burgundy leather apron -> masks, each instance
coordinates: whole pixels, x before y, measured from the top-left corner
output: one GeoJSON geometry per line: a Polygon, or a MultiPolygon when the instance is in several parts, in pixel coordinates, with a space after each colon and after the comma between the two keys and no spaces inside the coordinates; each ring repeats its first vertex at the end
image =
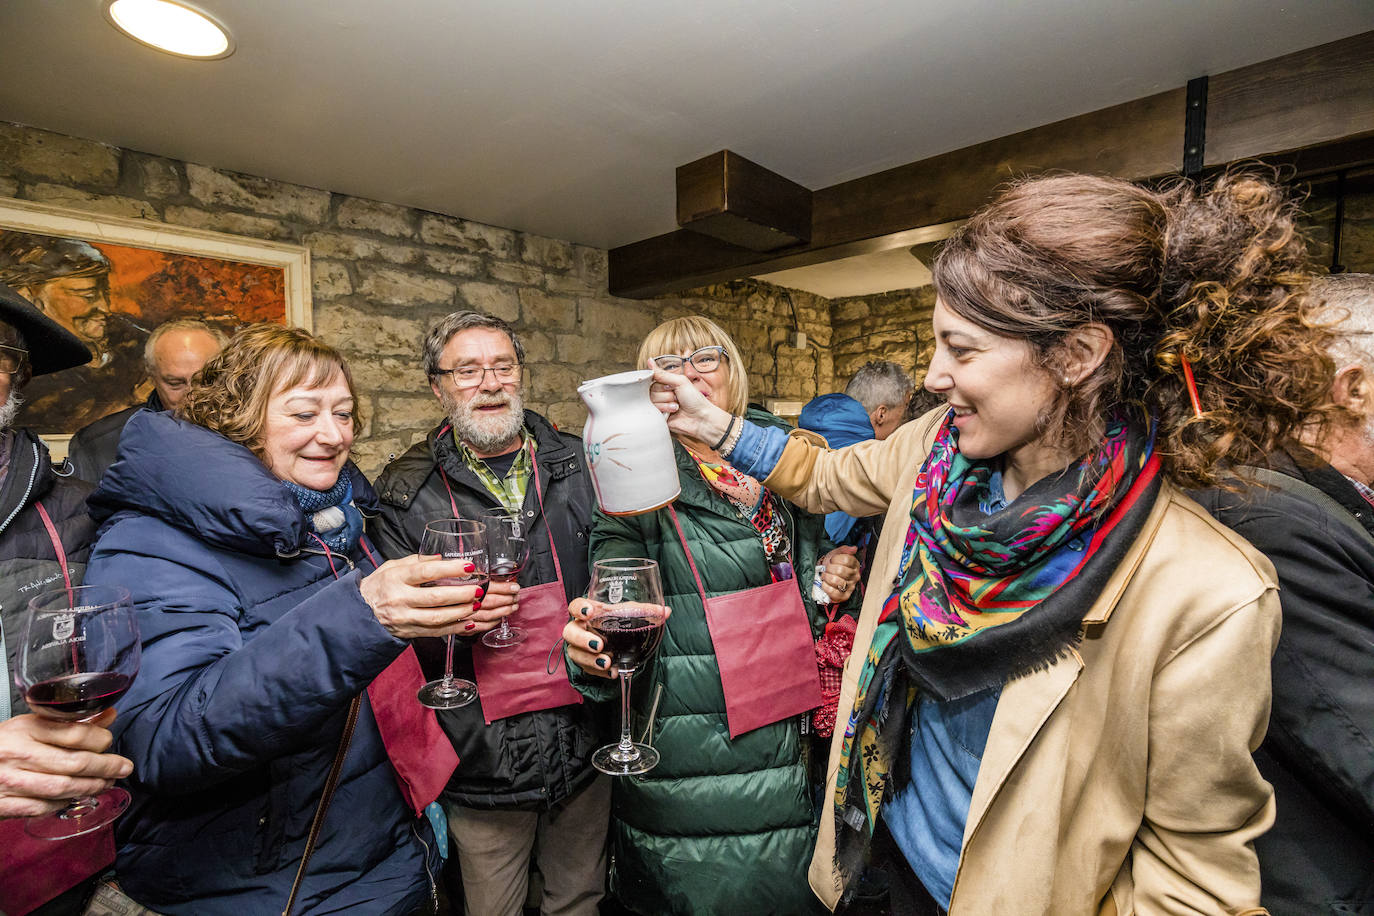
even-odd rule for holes
{"type": "MultiPolygon", "coordinates": [[[[573,689],[561,664],[549,672],[548,661],[552,648],[558,644],[568,619],[568,607],[558,554],[546,518],[546,528],[555,569],[555,582],[520,587],[518,619],[527,636],[523,642],[506,648],[491,648],[477,641],[471,647],[474,675],[484,720],[489,725],[495,721],[524,713],[583,703],[582,696],[573,689]]],[[[531,445],[530,450],[531,474],[542,518],[544,508],[537,464],[531,445]]],[[[458,510],[447,477],[441,470],[453,513],[457,518],[458,510]]]]}
{"type": "Polygon", "coordinates": [[[700,575],[675,512],[670,505],[669,511],[701,596],[721,678],[730,738],[816,708],[823,701],[809,618],[795,578],[707,599],[700,575]]]}
{"type": "MultiPolygon", "coordinates": [[[[368,698],[384,747],[396,773],[399,786],[408,805],[420,817],[428,805],[437,799],[458,765],[459,758],[432,711],[419,703],[415,694],[426,681],[413,647],[408,647],[367,686],[368,698]]],[[[379,564],[364,540],[361,545],[375,569],[379,564]]],[[[326,546],[326,556],[337,579],[338,573],[326,546]]]]}

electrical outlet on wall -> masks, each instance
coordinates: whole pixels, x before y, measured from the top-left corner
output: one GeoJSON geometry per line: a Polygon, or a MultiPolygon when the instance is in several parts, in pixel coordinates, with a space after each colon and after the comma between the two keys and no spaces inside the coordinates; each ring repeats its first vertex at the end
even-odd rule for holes
{"type": "Polygon", "coordinates": [[[805,349],[807,345],[807,337],[805,332],[795,331],[790,336],[788,342],[789,346],[798,349],[805,349]]]}
{"type": "Polygon", "coordinates": [[[778,398],[766,398],[763,405],[771,413],[786,420],[796,420],[806,402],[798,400],[786,400],[778,398]]]}

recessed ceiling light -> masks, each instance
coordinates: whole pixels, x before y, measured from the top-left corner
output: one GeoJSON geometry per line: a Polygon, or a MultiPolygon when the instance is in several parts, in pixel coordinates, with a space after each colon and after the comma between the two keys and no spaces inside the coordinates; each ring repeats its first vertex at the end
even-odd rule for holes
{"type": "Polygon", "coordinates": [[[104,11],[107,21],[136,41],[174,55],[196,59],[221,59],[233,53],[235,46],[226,29],[205,13],[186,4],[169,0],[106,0],[104,11]]]}

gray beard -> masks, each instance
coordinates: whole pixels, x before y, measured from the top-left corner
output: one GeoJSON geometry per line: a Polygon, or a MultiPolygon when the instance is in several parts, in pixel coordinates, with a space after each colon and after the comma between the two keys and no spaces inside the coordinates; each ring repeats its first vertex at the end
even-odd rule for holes
{"type": "Polygon", "coordinates": [[[12,388],[6,401],[0,408],[0,432],[9,430],[13,425],[23,401],[18,392],[12,388]]]}
{"type": "MultiPolygon", "coordinates": [[[[506,395],[506,401],[510,406],[509,413],[499,417],[480,417],[474,409],[479,398],[462,405],[445,394],[442,404],[447,413],[457,439],[469,445],[473,450],[486,454],[500,454],[518,442],[523,426],[523,399],[519,390],[506,395]]],[[[485,403],[493,403],[488,398],[485,403]]]]}

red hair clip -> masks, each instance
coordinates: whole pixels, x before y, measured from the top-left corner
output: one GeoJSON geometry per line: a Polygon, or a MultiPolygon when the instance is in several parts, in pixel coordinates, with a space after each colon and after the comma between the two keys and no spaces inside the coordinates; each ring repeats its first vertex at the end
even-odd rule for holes
{"type": "Polygon", "coordinates": [[[1186,356],[1180,353],[1180,361],[1185,381],[1195,418],[1201,420],[1203,413],[1195,380],[1191,365],[1186,356]]]}

